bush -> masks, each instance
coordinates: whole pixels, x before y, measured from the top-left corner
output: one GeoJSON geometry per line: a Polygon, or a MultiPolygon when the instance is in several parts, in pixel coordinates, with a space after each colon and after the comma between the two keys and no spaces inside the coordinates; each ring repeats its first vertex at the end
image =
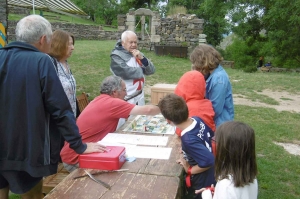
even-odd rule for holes
{"type": "Polygon", "coordinates": [[[243,71],[247,73],[252,73],[257,71],[257,67],[255,66],[248,66],[244,68],[243,67],[243,71]]]}

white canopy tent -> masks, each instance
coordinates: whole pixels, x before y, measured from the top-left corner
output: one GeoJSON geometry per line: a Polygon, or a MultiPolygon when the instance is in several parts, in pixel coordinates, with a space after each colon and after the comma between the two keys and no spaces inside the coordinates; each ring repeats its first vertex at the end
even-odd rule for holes
{"type": "Polygon", "coordinates": [[[37,10],[35,9],[46,11],[50,11],[64,14],[77,17],[82,16],[88,16],[87,14],[75,5],[75,4],[68,0],[7,0],[7,4],[10,6],[14,6],[23,7],[30,9],[37,10]]]}

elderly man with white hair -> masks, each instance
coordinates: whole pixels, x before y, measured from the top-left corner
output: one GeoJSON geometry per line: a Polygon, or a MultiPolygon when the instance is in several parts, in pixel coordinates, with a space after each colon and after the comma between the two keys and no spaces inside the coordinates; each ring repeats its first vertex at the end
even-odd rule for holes
{"type": "MultiPolygon", "coordinates": [[[[124,81],[126,85],[127,93],[128,95],[132,95],[138,91],[142,91],[142,93],[134,98],[127,102],[138,105],[145,105],[144,91],[143,90],[145,82],[145,75],[150,75],[155,73],[155,67],[151,61],[147,58],[146,58],[144,54],[138,50],[138,39],[136,34],[132,31],[127,30],[122,33],[121,38],[116,44],[115,48],[111,51],[111,63],[110,68],[112,73],[117,76],[121,77],[124,81]]],[[[124,119],[120,119],[118,126],[118,129],[125,121],[124,119]]]]}

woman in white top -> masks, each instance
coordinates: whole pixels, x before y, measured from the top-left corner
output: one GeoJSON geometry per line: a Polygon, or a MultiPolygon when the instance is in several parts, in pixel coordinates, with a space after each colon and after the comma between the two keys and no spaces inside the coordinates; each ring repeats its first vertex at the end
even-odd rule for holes
{"type": "Polygon", "coordinates": [[[215,166],[215,176],[217,180],[216,187],[208,197],[203,195],[207,195],[207,188],[196,190],[196,194],[203,192],[202,197],[203,199],[212,198],[212,194],[214,199],[257,199],[258,194],[257,171],[255,144],[255,134],[253,129],[246,124],[236,121],[230,121],[222,124],[218,127],[215,134],[216,138],[217,148],[215,166]]]}
{"type": "Polygon", "coordinates": [[[56,60],[56,64],[55,62],[57,73],[61,82],[67,97],[69,100],[71,106],[74,113],[75,118],[76,116],[76,82],[74,76],[73,76],[68,63],[67,59],[71,56],[74,49],[75,40],[73,35],[65,31],[61,30],[57,30],[53,32],[51,44],[51,49],[49,55],[55,58],[56,60]]]}

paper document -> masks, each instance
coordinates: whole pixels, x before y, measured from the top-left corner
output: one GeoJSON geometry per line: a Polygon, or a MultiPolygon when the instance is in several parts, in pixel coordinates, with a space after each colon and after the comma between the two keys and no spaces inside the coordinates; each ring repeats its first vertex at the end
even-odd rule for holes
{"type": "Polygon", "coordinates": [[[102,140],[102,142],[116,143],[127,144],[139,145],[160,146],[166,146],[168,142],[168,137],[166,136],[157,136],[139,135],[126,134],[112,133],[108,133],[102,140]]]}
{"type": "Polygon", "coordinates": [[[136,145],[124,144],[113,142],[105,142],[102,140],[97,143],[107,146],[121,146],[125,147],[126,157],[144,158],[159,159],[169,159],[172,149],[172,148],[153,147],[137,146],[136,145]]]}
{"type": "Polygon", "coordinates": [[[172,148],[153,147],[137,146],[133,147],[130,147],[127,151],[127,147],[126,150],[126,156],[131,157],[142,158],[161,159],[169,159],[172,149],[172,148]]]}

